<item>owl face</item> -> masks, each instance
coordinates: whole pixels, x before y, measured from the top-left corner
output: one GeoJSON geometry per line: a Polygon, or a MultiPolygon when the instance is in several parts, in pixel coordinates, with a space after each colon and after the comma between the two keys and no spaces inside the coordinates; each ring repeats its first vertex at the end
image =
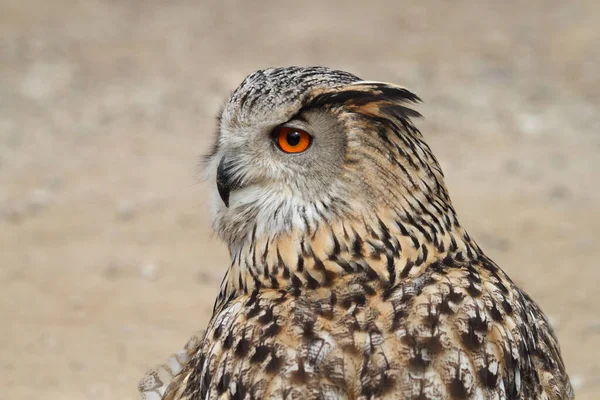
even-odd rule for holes
{"type": "MultiPolygon", "coordinates": [[[[406,120],[412,110],[402,106],[396,97],[416,99],[410,92],[383,84],[367,83],[348,73],[321,67],[302,68],[292,67],[263,70],[253,73],[235,90],[220,116],[216,142],[207,158],[206,176],[212,191],[213,228],[230,246],[252,234],[276,234],[296,228],[306,229],[324,220],[372,209],[383,201],[391,203],[403,192],[390,187],[404,180],[397,173],[403,169],[392,164],[399,159],[397,146],[406,146],[395,131],[408,135],[399,123],[406,120]]],[[[407,158],[399,163],[413,169],[407,158]]],[[[409,191],[414,183],[405,182],[409,191]]]]}

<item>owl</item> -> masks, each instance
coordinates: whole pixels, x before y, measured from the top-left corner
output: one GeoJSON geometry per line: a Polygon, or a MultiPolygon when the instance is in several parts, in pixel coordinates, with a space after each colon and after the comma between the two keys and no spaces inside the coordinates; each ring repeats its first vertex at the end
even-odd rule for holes
{"type": "Polygon", "coordinates": [[[420,98],[402,86],[363,80],[352,74],[323,67],[289,67],[260,70],[249,75],[233,93],[218,117],[218,135],[205,163],[209,185],[213,188],[213,229],[227,245],[231,256],[206,332],[197,335],[166,364],[148,373],[138,385],[144,399],[494,399],[572,399],[574,395],[554,332],[542,310],[482,250],[460,224],[445,185],[442,169],[413,121],[421,115],[414,109],[420,98]]]}

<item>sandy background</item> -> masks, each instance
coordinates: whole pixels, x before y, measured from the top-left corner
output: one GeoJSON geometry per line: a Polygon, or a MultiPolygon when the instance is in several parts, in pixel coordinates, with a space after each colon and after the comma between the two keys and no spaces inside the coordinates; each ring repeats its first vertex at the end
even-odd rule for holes
{"type": "Polygon", "coordinates": [[[366,79],[393,81],[410,87],[426,101],[420,109],[427,118],[418,123],[441,162],[461,221],[487,252],[540,303],[555,325],[579,400],[600,398],[600,245],[600,178],[600,1],[551,1],[504,2],[370,1],[308,2],[252,1],[36,1],[0,0],[0,386],[3,399],[133,399],[137,382],[147,368],[163,360],[187,341],[193,331],[205,326],[227,259],[226,248],[210,235],[205,186],[196,180],[198,156],[206,150],[215,129],[214,115],[231,90],[252,70],[274,65],[323,64],[351,71],[366,79]]]}

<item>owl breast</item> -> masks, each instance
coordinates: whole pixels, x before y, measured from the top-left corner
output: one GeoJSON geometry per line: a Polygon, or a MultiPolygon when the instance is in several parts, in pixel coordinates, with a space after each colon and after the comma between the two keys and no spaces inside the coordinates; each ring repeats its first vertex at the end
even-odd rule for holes
{"type": "Polygon", "coordinates": [[[535,328],[536,324],[547,324],[539,309],[520,292],[491,273],[466,265],[449,268],[440,263],[429,268],[424,274],[389,287],[379,280],[366,275],[342,277],[330,286],[304,291],[292,288],[263,290],[239,297],[223,305],[215,315],[187,370],[186,398],[224,398],[247,399],[277,398],[300,399],[429,399],[452,398],[466,399],[487,398],[559,398],[559,393],[545,393],[545,382],[565,375],[564,366],[554,363],[558,350],[555,337],[535,328]]]}

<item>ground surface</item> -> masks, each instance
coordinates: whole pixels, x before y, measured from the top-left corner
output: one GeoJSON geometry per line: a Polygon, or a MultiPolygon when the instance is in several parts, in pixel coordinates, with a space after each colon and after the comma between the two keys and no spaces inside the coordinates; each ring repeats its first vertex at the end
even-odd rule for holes
{"type": "Polygon", "coordinates": [[[162,361],[207,322],[218,284],[227,264],[226,247],[210,236],[205,185],[196,180],[198,156],[205,151],[214,131],[214,115],[227,95],[250,71],[272,65],[323,64],[349,70],[366,79],[393,81],[410,87],[425,100],[421,110],[427,119],[418,122],[446,172],[447,182],[463,224],[497,262],[540,303],[555,325],[579,400],[600,398],[600,244],[600,112],[599,1],[465,2],[353,2],[278,2],[126,1],[0,1],[0,328],[0,385],[4,399],[133,399],[137,381],[148,367],[162,361]]]}

